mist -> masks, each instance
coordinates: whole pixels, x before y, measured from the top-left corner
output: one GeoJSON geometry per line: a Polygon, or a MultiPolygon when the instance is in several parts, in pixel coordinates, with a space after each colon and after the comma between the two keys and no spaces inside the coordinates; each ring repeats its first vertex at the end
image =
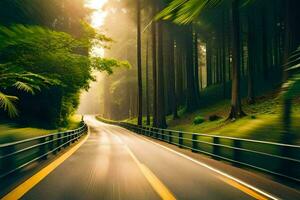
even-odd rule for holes
{"type": "Polygon", "coordinates": [[[115,0],[113,1],[109,1],[99,7],[99,4],[92,3],[93,8],[98,8],[91,15],[90,24],[100,32],[111,38],[113,42],[109,43],[107,48],[103,49],[96,46],[91,54],[98,54],[97,56],[113,58],[120,60],[127,60],[131,66],[130,68],[115,68],[113,74],[109,75],[105,72],[97,72],[95,75],[96,81],[91,83],[89,91],[82,91],[80,99],[80,104],[76,113],[83,114],[100,114],[98,115],[118,119],[132,117],[136,115],[135,105],[137,96],[136,85],[136,36],[136,29],[135,16],[130,5],[128,5],[128,1],[123,1],[115,0]],[[106,14],[98,14],[102,12],[106,14]]]}

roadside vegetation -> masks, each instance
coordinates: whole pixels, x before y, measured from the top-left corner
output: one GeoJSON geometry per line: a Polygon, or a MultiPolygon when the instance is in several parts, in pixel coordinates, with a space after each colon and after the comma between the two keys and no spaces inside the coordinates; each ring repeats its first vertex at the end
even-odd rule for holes
{"type": "Polygon", "coordinates": [[[45,135],[58,132],[61,131],[72,130],[78,128],[80,125],[81,120],[82,116],[80,115],[72,115],[72,116],[68,118],[68,121],[67,126],[58,128],[59,129],[48,129],[38,128],[27,126],[21,126],[20,124],[12,123],[0,123],[0,144],[5,143],[13,142],[17,141],[31,138],[45,135]]]}
{"type": "MultiPolygon", "coordinates": [[[[184,109],[179,110],[177,119],[173,119],[172,115],[167,115],[168,129],[183,131],[187,132],[202,133],[233,137],[259,140],[277,142],[282,142],[284,132],[283,128],[282,99],[278,90],[257,98],[255,104],[248,105],[245,98],[243,101],[244,109],[248,115],[238,120],[228,120],[227,115],[230,108],[230,100],[222,100],[199,109],[193,112],[188,112],[184,109]]],[[[291,131],[296,137],[296,143],[300,145],[300,124],[298,123],[300,119],[300,103],[299,99],[295,99],[293,103],[291,131]]],[[[123,120],[133,124],[137,124],[137,118],[123,120]]],[[[143,117],[143,125],[146,125],[147,117],[143,117]]]]}
{"type": "Polygon", "coordinates": [[[117,17],[136,23],[129,23],[130,27],[135,28],[136,32],[128,31],[128,27],[116,26],[117,22],[115,13],[109,13],[107,19],[106,26],[113,29],[114,37],[120,37],[122,42],[114,45],[112,49],[107,51],[110,55],[125,56],[135,64],[130,73],[120,73],[113,75],[103,85],[103,100],[101,117],[116,120],[126,120],[134,124],[196,132],[280,142],[285,143],[298,143],[298,132],[300,84],[299,77],[300,38],[298,37],[300,30],[295,20],[300,14],[295,8],[300,2],[276,0],[272,1],[242,0],[225,0],[215,1],[211,0],[191,1],[179,0],[167,1],[143,1],[142,6],[137,2],[132,6],[128,6],[128,0],[109,5],[120,11],[117,17]],[[125,55],[117,49],[137,49],[125,55]],[[123,8],[128,9],[128,13],[121,13],[123,8]]]}
{"type": "Polygon", "coordinates": [[[91,82],[95,80],[93,72],[99,71],[111,74],[114,67],[130,66],[127,62],[101,56],[90,53],[94,47],[101,48],[108,48],[111,43],[112,39],[103,34],[101,30],[94,29],[89,23],[89,17],[91,10],[85,6],[85,1],[81,0],[76,1],[70,0],[63,1],[59,0],[53,0],[29,1],[25,2],[17,0],[2,0],[0,4],[0,119],[1,128],[0,138],[5,137],[20,139],[47,133],[66,128],[73,128],[77,126],[77,122],[70,118],[74,115],[79,104],[79,97],[82,91],[88,90],[91,82]],[[20,135],[24,130],[24,136],[20,135]],[[17,136],[12,136],[14,132],[17,136]]]}

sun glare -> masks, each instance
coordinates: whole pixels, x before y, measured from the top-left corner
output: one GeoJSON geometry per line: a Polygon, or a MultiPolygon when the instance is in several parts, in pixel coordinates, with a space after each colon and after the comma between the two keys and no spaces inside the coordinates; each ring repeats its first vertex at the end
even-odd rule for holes
{"type": "Polygon", "coordinates": [[[93,9],[94,9],[94,11],[91,16],[91,24],[94,28],[98,28],[102,26],[104,22],[105,18],[107,14],[103,9],[103,7],[107,2],[107,0],[87,0],[86,3],[86,7],[93,9]]]}
{"type": "Polygon", "coordinates": [[[104,5],[107,1],[108,0],[87,0],[86,2],[86,6],[93,9],[102,9],[104,5]]]}
{"type": "MultiPolygon", "coordinates": [[[[99,28],[102,26],[103,26],[105,18],[107,14],[103,8],[104,6],[107,2],[107,0],[86,0],[86,7],[90,8],[94,10],[92,14],[91,15],[91,22],[90,20],[91,25],[95,28],[99,28]]],[[[94,46],[90,52],[92,56],[101,57],[105,56],[104,55],[104,50],[102,47],[94,46]]]]}

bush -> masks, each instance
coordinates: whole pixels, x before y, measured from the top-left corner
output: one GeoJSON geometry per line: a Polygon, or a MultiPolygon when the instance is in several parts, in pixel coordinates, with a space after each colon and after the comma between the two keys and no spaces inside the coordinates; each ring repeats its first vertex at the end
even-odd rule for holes
{"type": "Polygon", "coordinates": [[[209,117],[209,121],[215,121],[221,118],[220,116],[216,115],[210,115],[209,117]]]}
{"type": "Polygon", "coordinates": [[[256,116],[255,115],[251,115],[250,118],[252,119],[256,119],[256,116]]]}
{"type": "Polygon", "coordinates": [[[205,120],[202,116],[197,116],[196,118],[195,116],[193,123],[196,125],[203,123],[205,120]]]}

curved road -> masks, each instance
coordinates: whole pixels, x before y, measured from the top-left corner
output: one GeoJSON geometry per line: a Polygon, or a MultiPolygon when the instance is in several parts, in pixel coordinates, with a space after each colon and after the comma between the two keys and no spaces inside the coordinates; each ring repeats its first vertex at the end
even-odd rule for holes
{"type": "Polygon", "coordinates": [[[87,116],[86,121],[90,128],[90,134],[86,141],[79,149],[22,197],[22,199],[57,200],[61,199],[74,200],[80,199],[85,200],[102,199],[106,200],[113,199],[138,200],[149,199],[153,200],[158,199],[181,199],[185,200],[196,199],[211,200],[215,199],[220,200],[231,200],[236,199],[240,200],[255,199],[271,199],[263,194],[254,191],[241,185],[225,176],[215,172],[208,168],[200,165],[193,161],[144,138],[119,127],[105,124],[98,121],[93,117],[87,116]]]}

